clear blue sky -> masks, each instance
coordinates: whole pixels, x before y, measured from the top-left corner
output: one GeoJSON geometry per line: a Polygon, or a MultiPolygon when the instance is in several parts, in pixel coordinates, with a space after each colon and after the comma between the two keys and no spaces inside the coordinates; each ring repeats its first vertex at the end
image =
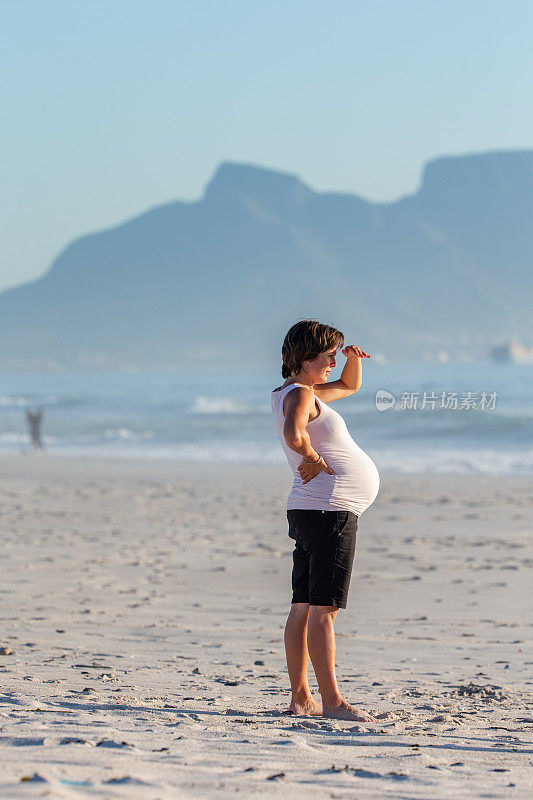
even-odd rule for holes
{"type": "Polygon", "coordinates": [[[392,199],[417,190],[423,162],[440,155],[533,147],[533,2],[521,0],[219,0],[0,0],[1,138],[0,290],[45,273],[57,252],[78,235],[109,226],[170,199],[198,199],[217,165],[224,160],[249,162],[298,174],[312,189],[349,191],[376,200],[392,199]]]}

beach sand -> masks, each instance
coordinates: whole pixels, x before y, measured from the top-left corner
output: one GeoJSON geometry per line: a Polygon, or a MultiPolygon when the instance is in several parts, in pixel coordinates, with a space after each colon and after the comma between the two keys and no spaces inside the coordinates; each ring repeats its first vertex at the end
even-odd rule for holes
{"type": "MultiPolygon", "coordinates": [[[[342,692],[349,702],[376,713],[392,711],[395,716],[376,727],[286,714],[290,699],[282,634],[289,607],[293,540],[288,538],[285,505],[292,478],[287,467],[242,466],[31,455],[0,456],[1,585],[0,675],[0,796],[8,798],[217,798],[252,797],[307,798],[532,798],[533,747],[531,619],[531,541],[533,490],[530,479],[382,472],[379,498],[361,517],[348,607],[337,614],[337,671],[342,692]]],[[[310,664],[310,683],[317,688],[310,664]]]]}

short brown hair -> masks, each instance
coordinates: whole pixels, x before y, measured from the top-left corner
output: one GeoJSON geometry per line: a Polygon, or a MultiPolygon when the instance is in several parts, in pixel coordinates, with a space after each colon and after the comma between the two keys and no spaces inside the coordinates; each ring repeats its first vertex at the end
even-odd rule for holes
{"type": "Polygon", "coordinates": [[[281,370],[283,378],[287,378],[293,373],[299,373],[304,360],[313,360],[320,354],[334,347],[338,349],[344,345],[344,334],[333,327],[314,320],[301,320],[290,328],[285,337],[282,348],[283,365],[281,370]]]}

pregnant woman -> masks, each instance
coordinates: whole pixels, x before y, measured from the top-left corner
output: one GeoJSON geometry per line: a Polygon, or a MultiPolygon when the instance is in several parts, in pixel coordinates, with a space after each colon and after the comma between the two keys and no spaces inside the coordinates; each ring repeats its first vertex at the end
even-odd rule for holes
{"type": "Polygon", "coordinates": [[[379,489],[379,474],[374,463],[352,438],[342,417],[329,406],[332,401],[348,397],[359,390],[362,380],[361,359],[371,357],[354,345],[345,346],[342,351],[347,360],[339,380],[326,383],[332,368],[336,366],[336,352],[344,343],[344,335],[337,329],[314,320],[301,320],[290,328],[282,346],[284,384],[271,392],[271,401],[277,433],[295,478],[287,502],[288,535],[295,540],[292,576],[292,601],[284,635],[287,663],[292,693],[290,710],[294,714],[321,715],[334,718],[370,722],[377,721],[371,715],[350,705],[340,693],[335,672],[335,646],[334,621],[339,608],[346,608],[359,517],[374,501],[379,489]],[[312,698],[307,676],[310,655],[322,700],[322,705],[312,698]]]}

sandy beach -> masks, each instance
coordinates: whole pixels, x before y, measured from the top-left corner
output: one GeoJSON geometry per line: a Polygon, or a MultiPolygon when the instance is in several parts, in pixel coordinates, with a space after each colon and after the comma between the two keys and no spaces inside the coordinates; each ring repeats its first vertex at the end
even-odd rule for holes
{"type": "MultiPolygon", "coordinates": [[[[215,798],[252,797],[307,798],[530,798],[533,794],[533,655],[530,645],[533,487],[530,479],[382,472],[378,500],[361,516],[348,607],[337,615],[337,674],[346,700],[375,713],[391,711],[395,717],[375,727],[287,714],[290,697],[282,634],[289,607],[292,540],[288,538],[285,505],[292,477],[288,468],[69,457],[1,455],[1,587],[0,795],[7,798],[215,798]]],[[[317,686],[310,664],[310,686],[317,686]]]]}

